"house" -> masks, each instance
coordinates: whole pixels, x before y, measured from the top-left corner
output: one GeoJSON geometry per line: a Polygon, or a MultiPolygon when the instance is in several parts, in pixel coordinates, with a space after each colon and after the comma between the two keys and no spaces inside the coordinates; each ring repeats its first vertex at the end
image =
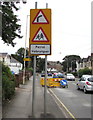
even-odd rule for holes
{"type": "Polygon", "coordinates": [[[18,74],[21,69],[22,71],[22,63],[21,63],[12,57],[7,53],[0,53],[0,61],[1,61],[10,68],[10,69],[13,73],[18,74]]]}
{"type": "Polygon", "coordinates": [[[56,61],[58,62],[54,61],[48,61],[47,67],[49,72],[51,69],[51,73],[52,71],[56,72],[57,71],[62,72],[62,64],[61,66],[60,62],[56,61]]]}
{"type": "Polygon", "coordinates": [[[47,68],[48,73],[49,72],[53,72],[52,73],[59,71],[57,69],[53,68],[47,68]]]}
{"type": "Polygon", "coordinates": [[[22,63],[21,63],[12,57],[10,58],[10,62],[9,66],[11,70],[12,71],[16,74],[18,74],[21,69],[22,71],[22,63]]]}
{"type": "Polygon", "coordinates": [[[2,61],[5,65],[9,66],[10,62],[10,55],[7,54],[9,53],[0,53],[0,61],[2,61]]]}
{"type": "Polygon", "coordinates": [[[91,69],[92,68],[91,65],[91,56],[86,57],[88,58],[82,58],[81,60],[77,61],[76,62],[77,68],[76,68],[78,72],[80,69],[88,68],[91,69]]]}

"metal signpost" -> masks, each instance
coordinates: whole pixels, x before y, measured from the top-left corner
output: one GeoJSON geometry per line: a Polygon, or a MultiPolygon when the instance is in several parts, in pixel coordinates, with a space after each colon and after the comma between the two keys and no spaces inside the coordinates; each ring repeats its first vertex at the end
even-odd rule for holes
{"type": "Polygon", "coordinates": [[[91,3],[91,62],[92,72],[92,76],[93,74],[93,0],[91,3]]]}
{"type": "Polygon", "coordinates": [[[46,116],[46,96],[47,88],[46,84],[47,76],[47,55],[51,55],[51,9],[48,9],[48,4],[46,4],[46,9],[37,9],[37,1],[35,4],[35,9],[31,9],[30,12],[30,38],[29,42],[30,50],[29,49],[30,53],[30,54],[34,56],[34,67],[33,82],[33,89],[32,104],[32,117],[34,117],[34,108],[35,102],[34,104],[35,98],[35,80],[36,78],[35,79],[36,75],[36,56],[39,55],[45,55],[45,78],[44,85],[45,83],[44,92],[44,116],[46,116]]]}

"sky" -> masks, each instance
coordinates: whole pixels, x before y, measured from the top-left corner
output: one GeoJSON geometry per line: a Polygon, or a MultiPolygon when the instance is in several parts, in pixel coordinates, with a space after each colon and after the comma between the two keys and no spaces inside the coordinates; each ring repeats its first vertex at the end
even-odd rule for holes
{"type": "Polygon", "coordinates": [[[24,47],[25,47],[25,40],[26,42],[26,47],[30,46],[29,45],[29,27],[30,19],[29,21],[30,9],[35,9],[35,2],[37,2],[37,8],[40,9],[46,8],[46,3],[48,3],[48,9],[49,7],[52,11],[52,54],[50,55],[48,55],[48,60],[51,61],[62,61],[63,58],[67,55],[78,55],[82,58],[84,57],[88,57],[91,53],[91,2],[92,0],[53,0],[27,0],[27,4],[23,4],[21,0],[20,0],[20,4],[16,5],[21,9],[17,12],[14,13],[18,15],[18,18],[20,18],[20,22],[18,22],[22,25],[21,28],[21,35],[24,37],[21,39],[16,38],[15,41],[17,43],[15,47],[11,47],[11,45],[7,46],[5,43],[4,45],[2,40],[0,43],[0,52],[6,52],[10,54],[15,54],[15,53],[19,48],[24,47]],[[27,30],[26,32],[26,28],[27,26],[27,30]],[[26,33],[27,31],[27,35],[26,33]]]}

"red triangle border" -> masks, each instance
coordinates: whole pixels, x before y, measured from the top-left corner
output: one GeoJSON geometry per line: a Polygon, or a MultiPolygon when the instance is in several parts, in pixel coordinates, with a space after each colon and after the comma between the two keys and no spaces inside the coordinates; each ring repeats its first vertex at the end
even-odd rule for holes
{"type": "Polygon", "coordinates": [[[34,19],[32,22],[32,24],[49,24],[49,22],[42,10],[39,10],[34,19]],[[41,11],[42,13],[45,18],[47,22],[48,23],[42,23],[44,22],[40,23],[34,23],[34,22],[36,18],[41,11]]]}
{"type": "Polygon", "coordinates": [[[32,42],[45,42],[49,42],[49,41],[43,29],[40,27],[37,31],[32,40],[32,42]],[[41,41],[36,40],[34,41],[34,39],[39,31],[41,29],[43,33],[47,39],[47,41],[43,41],[45,40],[41,41]]]}

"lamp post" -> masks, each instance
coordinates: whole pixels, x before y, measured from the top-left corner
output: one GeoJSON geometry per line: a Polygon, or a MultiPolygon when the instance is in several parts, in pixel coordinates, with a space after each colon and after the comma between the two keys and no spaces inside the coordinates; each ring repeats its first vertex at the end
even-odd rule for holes
{"type": "MultiPolygon", "coordinates": [[[[25,40],[25,49],[24,54],[24,58],[26,58],[26,49],[27,37],[27,29],[28,21],[28,17],[31,15],[27,15],[26,22],[26,27],[25,40]]],[[[23,84],[25,84],[25,70],[26,72],[25,66],[26,68],[25,64],[25,60],[24,59],[24,64],[23,77],[23,84]]]]}
{"type": "Polygon", "coordinates": [[[66,72],[68,73],[68,58],[66,58],[67,66],[66,72]]]}
{"type": "Polygon", "coordinates": [[[73,70],[73,63],[72,65],[73,61],[71,61],[71,73],[73,70]]]}

